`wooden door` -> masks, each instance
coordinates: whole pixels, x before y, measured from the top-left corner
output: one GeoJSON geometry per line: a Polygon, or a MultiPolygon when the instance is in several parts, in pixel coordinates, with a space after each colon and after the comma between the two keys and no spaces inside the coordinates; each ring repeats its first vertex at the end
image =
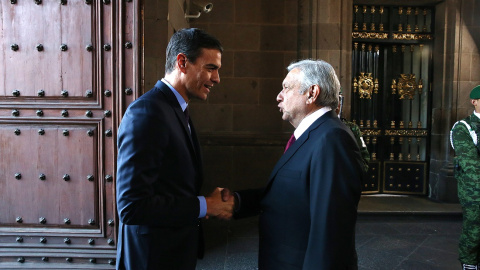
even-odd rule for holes
{"type": "Polygon", "coordinates": [[[136,98],[139,87],[139,68],[138,25],[139,0],[1,0],[0,5],[0,35],[1,39],[0,70],[0,268],[87,269],[110,269],[114,267],[117,234],[116,229],[115,187],[116,131],[122,115],[128,104],[136,98]]]}

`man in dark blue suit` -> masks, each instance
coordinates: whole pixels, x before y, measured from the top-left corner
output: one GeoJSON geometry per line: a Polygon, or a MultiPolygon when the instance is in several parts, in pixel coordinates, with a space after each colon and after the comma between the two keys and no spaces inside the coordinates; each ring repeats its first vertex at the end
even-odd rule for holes
{"type": "Polygon", "coordinates": [[[167,47],[166,66],[165,77],[156,83],[155,87],[132,103],[127,110],[120,125],[118,137],[117,184],[117,206],[120,219],[117,255],[117,269],[168,269],[195,270],[197,257],[202,257],[204,248],[203,237],[200,219],[206,216],[212,216],[227,219],[231,217],[234,200],[223,202],[218,188],[208,197],[198,196],[203,181],[200,149],[194,126],[188,115],[188,102],[194,98],[206,100],[211,88],[220,82],[219,71],[221,64],[222,47],[217,39],[198,29],[182,29],[173,35],[167,47]]]}
{"type": "MultiPolygon", "coordinates": [[[[276,96],[283,120],[288,121],[296,128],[284,153],[274,168],[266,187],[261,189],[239,191],[234,193],[236,201],[234,217],[238,218],[260,214],[259,225],[259,270],[282,270],[299,269],[308,270],[357,269],[357,261],[355,249],[355,227],[357,215],[357,207],[361,193],[361,183],[364,176],[362,159],[359,148],[350,130],[338,118],[334,111],[337,107],[339,97],[340,85],[333,67],[324,61],[305,60],[291,64],[288,68],[289,72],[283,82],[283,90],[276,96]]],[[[225,200],[231,199],[232,195],[226,188],[222,193],[225,200]]]]}

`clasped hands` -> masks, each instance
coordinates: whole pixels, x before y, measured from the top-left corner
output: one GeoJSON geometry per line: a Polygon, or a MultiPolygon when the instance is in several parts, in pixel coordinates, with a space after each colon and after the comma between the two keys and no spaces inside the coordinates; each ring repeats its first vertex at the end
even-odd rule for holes
{"type": "Polygon", "coordinates": [[[230,220],[233,214],[233,210],[235,205],[234,195],[227,189],[217,187],[210,195],[205,197],[207,205],[207,213],[206,218],[214,217],[225,220],[230,220]]]}

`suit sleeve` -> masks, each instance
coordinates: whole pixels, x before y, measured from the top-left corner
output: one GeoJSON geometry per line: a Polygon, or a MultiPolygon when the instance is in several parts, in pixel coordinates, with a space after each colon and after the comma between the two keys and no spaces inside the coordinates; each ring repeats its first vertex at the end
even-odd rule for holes
{"type": "Polygon", "coordinates": [[[142,100],[127,110],[119,129],[118,140],[117,185],[117,206],[120,219],[124,224],[135,225],[166,226],[182,226],[196,222],[199,214],[199,201],[197,197],[190,194],[176,194],[169,191],[174,189],[175,181],[176,175],[180,169],[161,170],[166,167],[164,163],[173,155],[179,155],[182,149],[171,150],[168,145],[173,138],[169,128],[168,120],[159,110],[152,110],[152,105],[142,100]]]}
{"type": "Polygon", "coordinates": [[[239,196],[239,203],[240,203],[238,211],[234,213],[234,218],[237,219],[249,217],[260,214],[261,209],[260,207],[260,203],[264,189],[263,187],[258,189],[253,189],[238,191],[236,192],[239,196]]]}
{"type": "Polygon", "coordinates": [[[355,226],[357,215],[357,208],[361,192],[361,182],[363,177],[362,160],[359,150],[354,139],[347,130],[337,128],[330,131],[322,138],[313,153],[310,169],[310,218],[311,222],[307,248],[304,262],[303,269],[346,269],[349,265],[357,263],[351,261],[355,250],[355,226]]]}

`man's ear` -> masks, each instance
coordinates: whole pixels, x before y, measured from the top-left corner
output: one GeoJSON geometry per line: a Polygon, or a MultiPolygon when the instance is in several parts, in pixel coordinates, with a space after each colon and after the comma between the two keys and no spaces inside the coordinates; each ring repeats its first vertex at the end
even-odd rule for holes
{"type": "Polygon", "coordinates": [[[186,68],[187,58],[185,54],[181,53],[180,52],[177,56],[177,59],[176,64],[179,70],[183,73],[187,72],[186,71],[186,68]]]}
{"type": "Polygon", "coordinates": [[[319,86],[317,85],[311,85],[307,91],[307,104],[311,104],[315,103],[317,99],[319,96],[321,90],[319,86]]]}

